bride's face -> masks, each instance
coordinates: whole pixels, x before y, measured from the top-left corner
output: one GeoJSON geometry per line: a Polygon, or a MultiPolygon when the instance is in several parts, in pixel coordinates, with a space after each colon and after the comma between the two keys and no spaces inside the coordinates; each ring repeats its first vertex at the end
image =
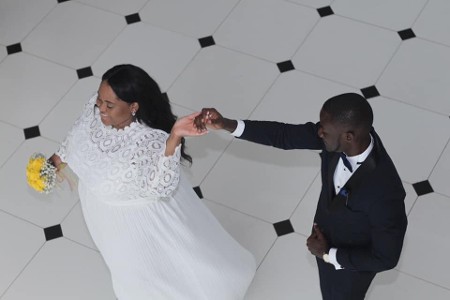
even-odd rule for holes
{"type": "Polygon", "coordinates": [[[130,124],[133,120],[132,112],[135,110],[134,103],[130,104],[118,98],[109,84],[104,80],[100,85],[96,102],[96,106],[97,106],[99,110],[102,123],[107,126],[111,126],[118,129],[121,129],[130,124]]]}

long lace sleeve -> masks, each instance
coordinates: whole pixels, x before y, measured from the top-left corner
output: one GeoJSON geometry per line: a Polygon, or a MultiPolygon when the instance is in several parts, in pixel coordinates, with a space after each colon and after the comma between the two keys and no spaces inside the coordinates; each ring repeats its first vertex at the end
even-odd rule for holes
{"type": "Polygon", "coordinates": [[[73,136],[75,131],[79,129],[84,123],[89,122],[89,119],[92,119],[94,114],[94,106],[97,95],[98,94],[94,94],[91,98],[84,106],[83,112],[79,118],[75,122],[72,127],[69,131],[65,138],[60,145],[58,150],[54,153],[60,157],[61,161],[67,163],[67,155],[69,148],[70,142],[73,136]]]}
{"type": "Polygon", "coordinates": [[[142,194],[147,195],[160,196],[165,197],[170,196],[177,187],[179,182],[180,168],[181,146],[177,147],[174,154],[170,156],[165,156],[167,133],[159,130],[153,130],[141,137],[137,144],[139,145],[138,150],[135,155],[134,164],[135,162],[138,171],[137,176],[138,184],[142,194]]]}

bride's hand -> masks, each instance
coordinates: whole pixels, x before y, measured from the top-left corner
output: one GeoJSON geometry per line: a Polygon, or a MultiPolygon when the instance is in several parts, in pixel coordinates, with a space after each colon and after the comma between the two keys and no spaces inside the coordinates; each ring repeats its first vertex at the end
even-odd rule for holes
{"type": "Polygon", "coordinates": [[[198,136],[206,134],[208,131],[205,129],[197,128],[194,124],[194,120],[201,112],[197,112],[181,118],[176,121],[166,142],[166,146],[165,155],[170,156],[174,154],[176,148],[181,142],[183,137],[190,136],[198,136]]]}
{"type": "Polygon", "coordinates": [[[178,137],[195,136],[199,136],[208,133],[208,131],[204,128],[200,128],[195,125],[195,118],[201,114],[201,112],[197,112],[192,114],[179,118],[174,125],[172,129],[171,134],[172,134],[178,137]]]}

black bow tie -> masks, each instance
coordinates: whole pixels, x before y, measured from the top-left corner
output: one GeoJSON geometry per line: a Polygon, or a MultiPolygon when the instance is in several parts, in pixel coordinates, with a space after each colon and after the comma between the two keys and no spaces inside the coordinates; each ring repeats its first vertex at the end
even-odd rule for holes
{"type": "Polygon", "coordinates": [[[352,165],[351,164],[347,158],[347,156],[342,152],[341,151],[340,156],[343,162],[345,167],[347,167],[350,172],[352,173],[353,171],[352,165]]]}

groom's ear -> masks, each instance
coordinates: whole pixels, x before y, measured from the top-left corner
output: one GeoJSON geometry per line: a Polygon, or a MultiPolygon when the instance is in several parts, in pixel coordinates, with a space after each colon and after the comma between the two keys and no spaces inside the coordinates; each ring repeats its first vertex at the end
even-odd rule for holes
{"type": "Polygon", "coordinates": [[[347,132],[346,135],[346,140],[348,141],[352,141],[354,136],[352,132],[347,132]]]}

